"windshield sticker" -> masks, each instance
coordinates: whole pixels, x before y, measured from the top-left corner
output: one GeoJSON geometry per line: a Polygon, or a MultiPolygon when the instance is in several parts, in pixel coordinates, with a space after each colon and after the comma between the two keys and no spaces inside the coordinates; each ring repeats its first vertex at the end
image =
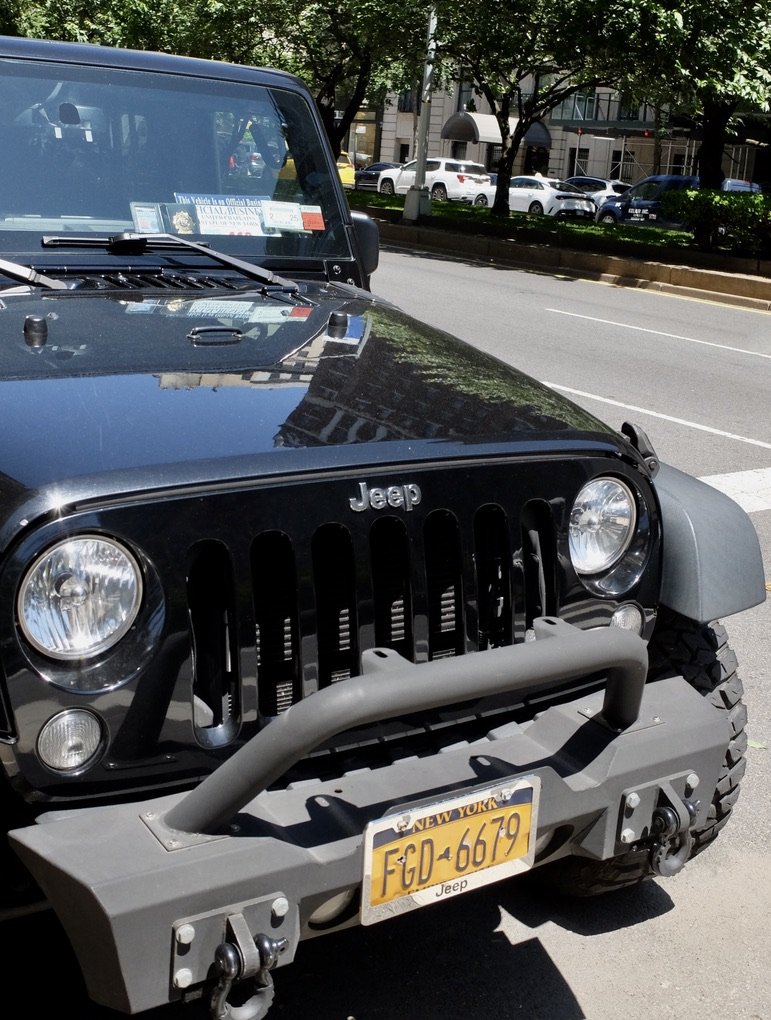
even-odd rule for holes
{"type": "Polygon", "coordinates": [[[292,231],[301,231],[305,229],[299,204],[267,200],[262,203],[262,208],[265,225],[274,229],[292,231]]]}
{"type": "Polygon", "coordinates": [[[321,206],[275,201],[265,196],[237,196],[176,193],[174,203],[131,202],[133,224],[138,232],[151,234],[169,232],[181,235],[202,234],[236,236],[276,236],[282,233],[324,231],[325,223],[321,206]]]}
{"type": "Polygon", "coordinates": [[[277,236],[285,232],[294,233],[320,231],[325,229],[324,215],[319,205],[305,206],[295,202],[281,202],[272,200],[265,196],[236,196],[175,193],[176,203],[130,202],[134,227],[138,232],[151,234],[169,232],[181,235],[204,234],[228,236],[277,236]]]}
{"type": "Polygon", "coordinates": [[[182,235],[188,235],[202,232],[197,213],[197,207],[181,204],[165,204],[164,210],[170,232],[182,235]]]}
{"type": "MultiPolygon", "coordinates": [[[[176,211],[186,208],[197,219],[198,232],[217,235],[262,235],[264,232],[261,211],[263,197],[190,194],[174,194],[178,206],[166,206],[171,210],[170,219],[173,224],[176,211]]],[[[183,233],[182,229],[175,232],[183,233]]]]}
{"type": "Polygon", "coordinates": [[[320,206],[300,206],[304,229],[314,231],[318,230],[323,231],[325,228],[323,214],[320,206]]]}
{"type": "Polygon", "coordinates": [[[155,203],[148,203],[132,202],[130,204],[134,226],[137,231],[143,233],[159,233],[163,232],[165,228],[161,209],[159,204],[155,203]]]}

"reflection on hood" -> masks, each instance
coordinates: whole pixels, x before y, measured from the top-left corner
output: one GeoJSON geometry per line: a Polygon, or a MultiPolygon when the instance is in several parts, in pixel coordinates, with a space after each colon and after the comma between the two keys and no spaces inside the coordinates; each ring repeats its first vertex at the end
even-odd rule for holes
{"type": "Polygon", "coordinates": [[[240,296],[204,301],[156,296],[126,303],[101,295],[56,300],[44,344],[34,349],[25,342],[22,327],[26,316],[48,310],[55,302],[24,298],[12,309],[18,331],[9,330],[0,358],[0,431],[14,439],[0,461],[0,472],[31,487],[101,473],[168,465],[178,473],[186,463],[225,463],[226,458],[262,456],[280,450],[386,443],[452,442],[467,445],[566,437],[566,432],[608,437],[612,430],[559,395],[507,365],[366,295],[318,286],[303,306],[240,296]]]}
{"type": "Polygon", "coordinates": [[[368,317],[370,338],[354,352],[336,349],[339,345],[328,342],[304,398],[278,432],[278,444],[295,447],[414,439],[452,439],[464,441],[510,439],[524,432],[606,431],[592,416],[537,382],[446,335],[438,333],[398,313],[373,310],[368,317]]]}

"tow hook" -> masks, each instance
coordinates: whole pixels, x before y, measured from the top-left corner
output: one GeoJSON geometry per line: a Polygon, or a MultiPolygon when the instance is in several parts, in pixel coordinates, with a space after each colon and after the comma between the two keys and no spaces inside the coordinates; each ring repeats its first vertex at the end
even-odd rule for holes
{"type": "MultiPolygon", "coordinates": [[[[653,845],[650,852],[650,865],[655,874],[664,877],[670,877],[680,872],[688,860],[693,846],[693,836],[679,815],[672,807],[662,806],[653,811],[652,826],[653,845]]],[[[685,806],[687,813],[686,817],[689,824],[695,817],[696,807],[686,801],[685,806]]]]}
{"type": "Polygon", "coordinates": [[[213,1020],[263,1020],[272,1004],[274,995],[273,982],[270,972],[275,966],[281,953],[286,949],[288,943],[286,938],[275,939],[262,933],[252,937],[242,914],[228,916],[226,939],[215,951],[214,967],[218,980],[211,999],[210,1014],[213,1020]],[[234,985],[253,978],[254,992],[242,1005],[235,1005],[228,1001],[234,985]]]}

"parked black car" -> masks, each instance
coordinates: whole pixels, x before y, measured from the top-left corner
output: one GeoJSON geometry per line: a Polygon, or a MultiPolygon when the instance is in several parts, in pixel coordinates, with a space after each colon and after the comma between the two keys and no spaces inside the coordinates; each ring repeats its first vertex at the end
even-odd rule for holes
{"type": "MultiPolygon", "coordinates": [[[[610,197],[599,206],[596,215],[597,222],[608,224],[625,223],[647,224],[673,229],[678,228],[681,224],[665,218],[662,214],[662,196],[665,192],[676,190],[697,189],[700,185],[699,176],[675,175],[652,175],[643,179],[620,195],[610,197]]],[[[727,178],[723,181],[722,190],[747,192],[760,190],[760,186],[740,179],[727,178]]]]}
{"type": "Polygon", "coordinates": [[[666,191],[699,188],[699,177],[680,175],[652,175],[643,179],[622,194],[608,198],[599,207],[596,214],[597,222],[608,224],[627,223],[647,224],[673,228],[679,225],[663,219],[661,211],[661,197],[666,191]]]}
{"type": "MultiPolygon", "coordinates": [[[[740,612],[765,598],[760,546],[747,514],[721,493],[659,462],[645,432],[629,422],[618,433],[546,386],[372,295],[379,243],[373,221],[351,212],[312,95],[294,76],[245,66],[15,38],[0,40],[0,180],[0,784],[3,917],[50,904],[71,941],[93,1000],[128,1014],[203,996],[212,1018],[265,1017],[273,996],[271,970],[301,957],[303,940],[391,917],[536,868],[551,888],[590,894],[675,873],[714,840],[731,815],[744,767],[745,713],[736,665],[718,618],[740,612]],[[230,156],[247,131],[265,163],[260,178],[231,174],[230,156]]],[[[24,935],[42,961],[47,948],[24,935]]]]}
{"type": "Polygon", "coordinates": [[[362,190],[370,190],[377,191],[380,174],[383,170],[396,168],[400,164],[389,162],[374,162],[361,169],[357,169],[355,173],[355,189],[362,190]]]}

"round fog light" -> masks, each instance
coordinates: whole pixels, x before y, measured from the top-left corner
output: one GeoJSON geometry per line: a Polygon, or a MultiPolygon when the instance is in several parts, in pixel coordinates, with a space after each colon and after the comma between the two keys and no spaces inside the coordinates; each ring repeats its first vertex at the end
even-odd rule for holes
{"type": "Polygon", "coordinates": [[[351,903],[354,896],[354,890],[343,890],[328,899],[314,910],[308,921],[309,927],[322,927],[330,923],[344,913],[351,903]]]}
{"type": "Polygon", "coordinates": [[[618,608],[613,614],[611,620],[611,625],[626,630],[641,634],[643,627],[643,617],[641,612],[637,606],[631,604],[627,604],[618,608]]]}
{"type": "Polygon", "coordinates": [[[102,726],[98,718],[89,712],[78,710],[69,710],[59,714],[48,721],[40,732],[37,749],[40,760],[50,769],[60,772],[72,772],[83,768],[96,754],[102,742],[102,726]]]}

